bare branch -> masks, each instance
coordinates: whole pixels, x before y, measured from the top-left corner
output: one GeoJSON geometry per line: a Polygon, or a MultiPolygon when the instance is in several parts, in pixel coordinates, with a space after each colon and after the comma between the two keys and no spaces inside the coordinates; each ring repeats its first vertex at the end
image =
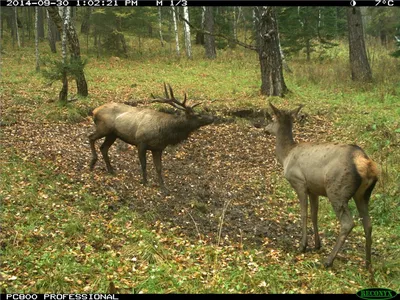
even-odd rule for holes
{"type": "Polygon", "coordinates": [[[181,15],[179,13],[180,18],[186,23],[194,30],[197,32],[213,36],[218,37],[220,37],[227,40],[231,43],[235,43],[243,47],[251,50],[258,51],[258,48],[255,46],[244,43],[236,39],[232,38],[229,37],[219,33],[212,33],[206,30],[198,28],[193,25],[181,15]]]}

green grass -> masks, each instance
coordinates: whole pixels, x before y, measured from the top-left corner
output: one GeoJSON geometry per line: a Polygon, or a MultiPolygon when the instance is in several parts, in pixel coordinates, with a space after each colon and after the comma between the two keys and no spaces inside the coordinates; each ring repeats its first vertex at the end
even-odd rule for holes
{"type": "MultiPolygon", "coordinates": [[[[110,280],[124,293],[355,293],[360,289],[374,286],[389,288],[399,291],[400,281],[399,221],[400,175],[399,125],[400,108],[399,61],[387,56],[384,49],[374,49],[380,53],[373,62],[374,84],[360,86],[351,82],[344,47],[336,48],[321,61],[306,62],[300,57],[289,60],[293,73],[284,75],[291,93],[286,97],[269,99],[259,94],[260,79],[256,53],[240,50],[219,50],[217,60],[205,61],[201,48],[194,47],[194,60],[176,59],[171,53],[164,55],[144,54],[114,62],[108,57],[97,59],[91,55],[85,71],[91,96],[63,106],[56,101],[61,84],[55,82],[50,88],[41,76],[34,72],[34,58],[32,48],[14,49],[5,45],[6,54],[2,55],[2,97],[6,107],[2,114],[2,124],[11,125],[18,122],[21,113],[34,123],[73,124],[83,121],[91,109],[104,102],[150,99],[150,94],[161,95],[163,81],[170,83],[179,98],[186,91],[190,99],[208,101],[217,100],[208,105],[216,112],[226,108],[265,108],[269,100],[282,107],[293,107],[299,103],[306,104],[304,111],[311,115],[324,114],[334,125],[334,135],[326,136],[327,140],[359,144],[382,167],[382,177],[372,197],[371,210],[374,225],[373,246],[385,259],[374,262],[375,273],[373,277],[362,268],[363,250],[346,248],[360,260],[343,263],[340,267],[326,270],[316,263],[329,250],[337,233],[335,217],[327,199],[321,201],[319,217],[320,226],[328,245],[324,245],[325,253],[313,252],[299,254],[295,251],[260,247],[248,248],[239,245],[221,246],[190,240],[159,224],[160,231],[155,230],[153,224],[159,222],[151,212],[139,216],[125,204],[116,212],[108,210],[110,199],[119,198],[115,191],[107,191],[108,198],[97,196],[85,183],[72,181],[67,174],[59,174],[56,163],[39,159],[29,162],[18,148],[2,148],[0,194],[2,202],[1,276],[7,279],[0,284],[10,293],[45,293],[106,292],[110,280]]],[[[298,216],[299,209],[295,194],[281,174],[277,172],[269,179],[275,186],[271,201],[282,201],[284,210],[298,216]]],[[[351,238],[363,241],[362,225],[358,221],[351,238]]],[[[47,46],[43,41],[40,48],[43,55],[56,56],[48,53],[47,46]]],[[[150,41],[143,44],[143,50],[152,46],[150,41]]],[[[71,94],[76,93],[71,80],[71,94]]],[[[262,187],[265,182],[251,183],[262,187]]],[[[353,202],[350,209],[356,214],[353,202]]]]}

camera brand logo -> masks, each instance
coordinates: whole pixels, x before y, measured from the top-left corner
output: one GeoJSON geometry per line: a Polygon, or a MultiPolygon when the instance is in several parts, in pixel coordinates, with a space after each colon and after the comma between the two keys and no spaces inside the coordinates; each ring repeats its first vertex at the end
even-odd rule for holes
{"type": "Polygon", "coordinates": [[[396,292],[390,289],[382,288],[367,288],[369,289],[364,289],[357,292],[356,294],[359,298],[367,300],[373,300],[377,299],[382,300],[387,299],[391,299],[397,296],[396,292]]]}

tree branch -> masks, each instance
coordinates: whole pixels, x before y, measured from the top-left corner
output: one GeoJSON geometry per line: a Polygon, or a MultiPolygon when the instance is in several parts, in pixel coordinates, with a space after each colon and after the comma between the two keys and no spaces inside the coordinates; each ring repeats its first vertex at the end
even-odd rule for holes
{"type": "Polygon", "coordinates": [[[251,50],[258,51],[258,48],[255,46],[244,43],[236,39],[232,38],[229,37],[219,33],[212,33],[203,29],[198,28],[193,25],[180,14],[179,13],[180,18],[191,27],[191,28],[197,32],[209,35],[216,37],[220,37],[227,40],[231,43],[235,43],[243,47],[251,50]]]}

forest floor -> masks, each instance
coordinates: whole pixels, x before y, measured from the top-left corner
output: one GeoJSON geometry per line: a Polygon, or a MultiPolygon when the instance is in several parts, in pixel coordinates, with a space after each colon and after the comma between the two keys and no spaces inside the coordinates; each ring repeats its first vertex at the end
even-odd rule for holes
{"type": "Polygon", "coordinates": [[[263,110],[267,103],[263,97],[252,91],[256,86],[248,86],[253,74],[248,74],[247,69],[255,68],[253,60],[242,62],[243,79],[227,93],[213,78],[222,78],[226,68],[236,68],[225,60],[215,63],[213,68],[192,62],[174,62],[175,66],[199,75],[183,76],[181,84],[202,100],[210,93],[202,107],[203,112],[215,115],[217,119],[214,124],[201,128],[182,143],[166,149],[163,155],[163,173],[169,196],[160,192],[150,152],[147,159],[149,185],[140,185],[141,176],[136,147],[117,142],[110,150],[111,162],[117,173],[113,176],[106,173],[104,161],[100,158],[93,171],[88,171],[91,154],[87,137],[95,129],[89,112],[100,103],[130,99],[135,92],[143,99],[159,87],[154,85],[155,79],[143,78],[135,83],[121,82],[134,69],[147,71],[142,75],[156,78],[165,62],[155,62],[153,66],[145,61],[124,67],[122,63],[112,67],[100,60],[87,67],[93,95],[87,100],[81,99],[64,106],[54,101],[58,86],[46,88],[41,77],[33,72],[26,76],[20,65],[33,64],[33,58],[26,53],[18,59],[10,53],[3,62],[4,71],[2,96],[1,151],[2,178],[1,285],[8,292],[107,292],[111,281],[120,293],[355,293],[364,287],[383,287],[398,290],[400,273],[399,255],[398,205],[396,201],[399,191],[394,180],[400,176],[393,165],[399,160],[398,143],[397,103],[393,102],[377,104],[357,104],[357,98],[351,105],[345,100],[360,92],[352,88],[325,92],[320,88],[299,88],[292,82],[293,95],[284,100],[272,99],[280,107],[292,108],[312,94],[312,99],[304,109],[301,121],[295,124],[295,140],[300,141],[339,141],[361,144],[382,165],[384,175],[373,196],[371,213],[374,225],[373,260],[375,271],[371,273],[364,269],[364,235],[352,200],[350,204],[356,225],[337,257],[332,269],[323,268],[322,263],[333,247],[339,228],[334,214],[326,198],[321,198],[319,218],[322,249],[313,251],[313,233],[309,225],[309,252],[298,253],[301,234],[299,204],[294,192],[282,176],[282,169],[275,158],[275,138],[263,132],[263,110]],[[199,87],[195,81],[199,78],[208,82],[199,87]],[[218,97],[218,102],[206,101],[218,97]],[[222,89],[213,89],[217,83],[222,89]]]}

